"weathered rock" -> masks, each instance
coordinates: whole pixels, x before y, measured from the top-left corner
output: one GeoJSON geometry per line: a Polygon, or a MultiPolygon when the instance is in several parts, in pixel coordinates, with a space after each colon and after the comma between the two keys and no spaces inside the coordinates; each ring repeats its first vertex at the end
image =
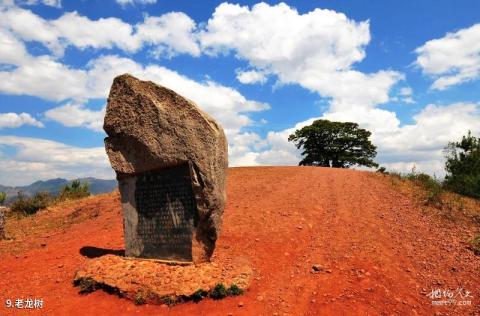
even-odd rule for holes
{"type": "Polygon", "coordinates": [[[208,261],[213,252],[221,226],[223,210],[226,197],[225,189],[227,161],[227,142],[222,127],[200,109],[191,101],[166,88],[149,81],[141,81],[130,75],[125,74],[115,78],[109,95],[104,124],[104,129],[108,136],[105,140],[105,147],[112,166],[117,173],[124,217],[126,256],[144,257],[170,260],[203,262],[208,261]]]}

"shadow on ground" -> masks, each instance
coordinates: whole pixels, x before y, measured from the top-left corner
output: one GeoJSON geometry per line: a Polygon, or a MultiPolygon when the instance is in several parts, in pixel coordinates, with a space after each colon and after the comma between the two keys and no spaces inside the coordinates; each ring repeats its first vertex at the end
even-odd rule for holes
{"type": "Polygon", "coordinates": [[[80,249],[80,254],[83,256],[90,258],[97,258],[106,255],[110,254],[120,256],[125,256],[125,251],[123,250],[106,249],[102,248],[95,247],[89,246],[85,246],[80,249]]]}

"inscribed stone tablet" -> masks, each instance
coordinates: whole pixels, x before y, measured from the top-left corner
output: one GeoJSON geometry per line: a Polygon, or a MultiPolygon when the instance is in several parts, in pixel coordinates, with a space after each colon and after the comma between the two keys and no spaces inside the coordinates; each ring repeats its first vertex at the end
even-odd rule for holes
{"type": "Polygon", "coordinates": [[[134,255],[138,257],[185,261],[192,261],[192,236],[195,225],[196,205],[193,193],[188,163],[171,168],[145,172],[136,175],[134,197],[136,210],[138,218],[137,224],[133,233],[126,236],[133,236],[138,241],[131,244],[136,248],[134,255]]]}

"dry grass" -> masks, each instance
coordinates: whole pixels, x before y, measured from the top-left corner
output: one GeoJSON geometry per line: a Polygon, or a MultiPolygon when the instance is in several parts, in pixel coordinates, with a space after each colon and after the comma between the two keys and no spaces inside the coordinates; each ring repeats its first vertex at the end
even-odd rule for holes
{"type": "Polygon", "coordinates": [[[103,197],[113,193],[91,196],[76,200],[69,200],[58,203],[39,211],[35,214],[29,215],[24,215],[14,212],[10,212],[6,214],[6,221],[5,230],[8,241],[0,244],[0,255],[5,253],[18,254],[22,253],[28,250],[41,247],[39,243],[33,244],[28,242],[29,239],[44,238],[48,238],[52,235],[58,232],[69,228],[70,226],[98,216],[102,208],[99,204],[96,208],[95,205],[101,202],[103,197]]]}
{"type": "Polygon", "coordinates": [[[422,209],[426,212],[433,213],[445,219],[467,225],[476,227],[480,232],[480,201],[476,199],[471,198],[442,189],[440,185],[436,185],[428,180],[419,180],[413,177],[408,177],[408,175],[404,175],[396,174],[383,174],[382,176],[387,177],[391,183],[396,189],[405,194],[417,202],[422,209]]]}

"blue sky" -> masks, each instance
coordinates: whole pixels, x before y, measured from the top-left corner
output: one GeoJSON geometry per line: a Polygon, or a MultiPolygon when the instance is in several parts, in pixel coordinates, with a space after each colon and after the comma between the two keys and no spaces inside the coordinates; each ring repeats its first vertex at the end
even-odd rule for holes
{"type": "Polygon", "coordinates": [[[221,123],[228,136],[230,165],[295,165],[299,160],[299,152],[287,139],[290,133],[318,118],[355,122],[372,131],[372,141],[377,147],[377,161],[389,169],[408,172],[414,165],[417,170],[440,176],[444,175],[442,149],[450,141],[458,139],[470,129],[477,136],[480,132],[480,1],[325,1],[251,2],[132,0],[86,0],[82,1],[34,0],[17,1],[3,0],[0,4],[0,142],[0,184],[18,185],[55,177],[73,178],[87,176],[114,178],[104,150],[102,124],[106,99],[113,77],[128,72],[142,79],[151,80],[168,87],[193,100],[221,123]]]}

